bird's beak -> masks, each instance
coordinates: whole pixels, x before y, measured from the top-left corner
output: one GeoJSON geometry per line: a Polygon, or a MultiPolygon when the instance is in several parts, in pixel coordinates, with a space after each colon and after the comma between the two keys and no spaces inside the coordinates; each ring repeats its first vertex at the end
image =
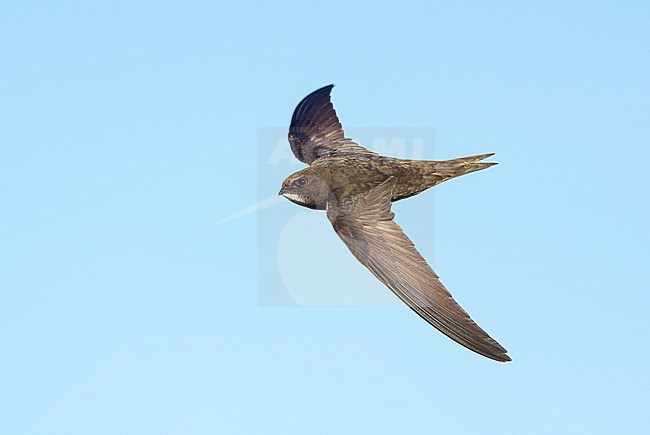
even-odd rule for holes
{"type": "Polygon", "coordinates": [[[280,190],[278,194],[279,195],[283,195],[284,191],[284,185],[280,190]]]}

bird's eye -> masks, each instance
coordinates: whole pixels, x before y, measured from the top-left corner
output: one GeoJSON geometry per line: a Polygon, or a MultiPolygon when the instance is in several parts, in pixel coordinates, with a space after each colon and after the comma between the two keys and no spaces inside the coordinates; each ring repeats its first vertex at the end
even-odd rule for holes
{"type": "Polygon", "coordinates": [[[300,187],[301,187],[305,186],[307,183],[307,179],[303,177],[298,179],[293,183],[297,186],[300,187]]]}

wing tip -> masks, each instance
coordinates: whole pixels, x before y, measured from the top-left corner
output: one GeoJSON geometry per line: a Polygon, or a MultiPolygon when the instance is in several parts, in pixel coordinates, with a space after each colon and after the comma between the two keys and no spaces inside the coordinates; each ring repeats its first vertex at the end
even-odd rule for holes
{"type": "Polygon", "coordinates": [[[322,92],[326,92],[329,94],[335,85],[332,83],[327,85],[326,85],[319,88],[313,92],[311,93],[313,94],[317,94],[322,92]]]}
{"type": "Polygon", "coordinates": [[[322,102],[325,95],[328,103],[330,99],[330,93],[335,84],[329,84],[329,85],[321,87],[310,93],[301,100],[298,104],[294,110],[291,121],[292,124],[297,121],[300,116],[302,112],[311,110],[311,106],[315,104],[319,101],[322,102]]]}
{"type": "MultiPolygon", "coordinates": [[[[478,353],[490,359],[494,360],[498,362],[506,363],[512,361],[511,357],[507,354],[508,350],[502,347],[502,346],[495,342],[496,346],[489,349],[483,349],[477,352],[478,353]]],[[[477,350],[469,348],[472,350],[477,351],[477,350]]]]}

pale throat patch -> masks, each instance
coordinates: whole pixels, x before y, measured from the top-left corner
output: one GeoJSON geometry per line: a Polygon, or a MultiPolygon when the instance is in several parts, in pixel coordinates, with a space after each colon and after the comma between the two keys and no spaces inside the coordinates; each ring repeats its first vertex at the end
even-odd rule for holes
{"type": "Polygon", "coordinates": [[[301,195],[299,195],[295,193],[284,193],[283,196],[290,200],[295,201],[301,203],[305,202],[304,201],[301,195]]]}

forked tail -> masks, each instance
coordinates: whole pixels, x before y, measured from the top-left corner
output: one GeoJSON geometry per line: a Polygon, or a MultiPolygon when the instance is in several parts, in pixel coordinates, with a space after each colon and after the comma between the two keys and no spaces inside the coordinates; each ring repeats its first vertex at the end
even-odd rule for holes
{"type": "Polygon", "coordinates": [[[495,154],[493,153],[488,153],[479,155],[472,156],[436,162],[435,167],[435,171],[436,175],[442,176],[442,180],[437,183],[466,174],[484,169],[496,165],[496,162],[480,162],[483,160],[495,154]]]}
{"type": "Polygon", "coordinates": [[[405,161],[403,169],[404,173],[399,177],[398,182],[393,189],[392,202],[415,195],[425,190],[450,179],[466,174],[484,169],[497,164],[496,162],[483,162],[481,161],[495,154],[493,153],[484,154],[442,161],[405,161]],[[413,177],[416,173],[420,177],[413,177]]]}

